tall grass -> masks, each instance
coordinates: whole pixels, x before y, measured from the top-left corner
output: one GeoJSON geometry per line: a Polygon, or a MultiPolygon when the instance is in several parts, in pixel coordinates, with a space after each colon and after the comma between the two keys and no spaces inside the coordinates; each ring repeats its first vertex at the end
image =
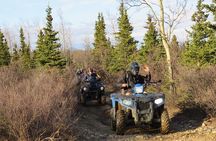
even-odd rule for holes
{"type": "Polygon", "coordinates": [[[0,108],[1,126],[0,130],[4,131],[1,136],[4,136],[10,140],[20,140],[24,141],[33,140],[42,140],[46,138],[58,138],[64,135],[62,134],[72,126],[76,119],[76,111],[77,103],[75,94],[76,92],[76,84],[77,82],[74,76],[75,76],[72,70],[67,70],[64,74],[56,70],[35,70],[27,72],[23,72],[16,67],[7,67],[5,68],[0,68],[0,108]]]}

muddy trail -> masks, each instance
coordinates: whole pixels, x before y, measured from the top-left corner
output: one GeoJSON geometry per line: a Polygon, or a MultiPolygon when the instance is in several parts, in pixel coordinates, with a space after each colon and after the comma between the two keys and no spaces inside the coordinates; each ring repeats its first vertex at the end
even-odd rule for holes
{"type": "Polygon", "coordinates": [[[109,114],[111,107],[107,97],[108,104],[102,106],[97,104],[96,102],[90,102],[85,106],[80,106],[80,116],[78,122],[76,123],[77,139],[79,141],[138,141],[147,140],[156,141],[160,140],[171,141],[206,141],[204,140],[212,141],[216,141],[216,119],[208,119],[205,114],[198,109],[189,109],[185,111],[181,111],[176,108],[168,108],[170,117],[171,125],[170,133],[166,135],[162,135],[158,130],[147,129],[149,128],[144,129],[132,127],[128,128],[125,132],[125,135],[121,136],[116,135],[110,128],[110,121],[109,114]]]}

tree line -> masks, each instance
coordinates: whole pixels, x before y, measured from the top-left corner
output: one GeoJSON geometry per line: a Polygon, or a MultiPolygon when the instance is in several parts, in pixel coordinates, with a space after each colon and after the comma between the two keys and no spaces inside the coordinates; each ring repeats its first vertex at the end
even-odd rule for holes
{"type": "Polygon", "coordinates": [[[3,66],[11,64],[18,64],[24,69],[29,69],[39,67],[54,67],[63,68],[67,64],[67,60],[65,56],[62,53],[60,49],[61,45],[58,37],[57,36],[58,32],[54,30],[52,22],[53,20],[52,13],[52,9],[49,5],[45,12],[47,13],[46,20],[46,24],[44,28],[43,28],[39,31],[37,40],[36,45],[36,49],[33,51],[31,51],[30,43],[26,43],[25,38],[24,31],[22,27],[20,29],[19,35],[20,41],[20,45],[19,50],[17,44],[14,45],[12,54],[10,53],[7,41],[4,36],[2,32],[0,30],[0,66],[3,66]]]}
{"type": "MultiPolygon", "coordinates": [[[[149,15],[148,16],[145,28],[148,29],[144,36],[141,48],[137,48],[137,42],[132,36],[133,27],[130,23],[128,16],[127,11],[123,2],[122,2],[119,9],[118,27],[118,31],[115,35],[115,39],[116,43],[114,46],[110,44],[109,38],[107,38],[104,18],[102,13],[99,13],[99,15],[95,25],[95,31],[93,49],[92,53],[94,58],[95,64],[98,65],[108,71],[114,72],[122,69],[125,70],[131,62],[135,60],[142,63],[148,63],[158,61],[165,59],[165,51],[163,47],[162,39],[161,35],[156,27],[157,21],[154,20],[153,16],[149,15]]],[[[205,4],[203,0],[198,0],[196,10],[192,17],[193,24],[189,32],[188,30],[189,38],[181,47],[175,35],[173,35],[172,39],[169,43],[169,47],[171,51],[171,56],[175,55],[174,51],[180,55],[180,61],[183,65],[187,66],[191,66],[198,67],[209,65],[216,64],[215,57],[216,59],[216,23],[215,25],[216,17],[216,1],[214,0],[209,4],[205,4]],[[214,20],[209,19],[210,15],[214,16],[214,20]]]]}
{"type": "MultiPolygon", "coordinates": [[[[165,59],[166,53],[163,47],[162,37],[159,30],[156,28],[157,24],[152,15],[148,15],[146,26],[147,31],[144,36],[141,47],[137,49],[137,42],[132,35],[133,27],[130,22],[127,11],[123,2],[119,6],[119,17],[117,21],[118,25],[118,31],[114,34],[116,43],[115,45],[112,44],[106,33],[106,25],[103,13],[99,13],[95,25],[93,48],[91,51],[94,65],[110,72],[115,72],[121,70],[125,70],[131,62],[136,60],[142,64],[166,60],[165,59]]],[[[58,37],[58,32],[54,30],[52,22],[53,21],[52,12],[52,8],[48,6],[46,10],[47,15],[46,18],[46,25],[39,31],[35,50],[31,51],[30,43],[26,43],[23,28],[20,28],[20,39],[19,50],[17,44],[14,45],[12,54],[9,50],[9,47],[6,39],[0,29],[0,66],[3,66],[15,63],[19,63],[23,68],[52,67],[64,68],[69,61],[66,56],[64,56],[60,49],[61,47],[60,40],[58,37]]],[[[190,66],[203,66],[216,64],[216,23],[215,25],[216,18],[216,1],[214,0],[209,4],[205,4],[203,0],[198,0],[197,7],[195,12],[192,17],[193,24],[190,31],[188,31],[189,39],[184,44],[184,46],[180,46],[175,35],[169,43],[169,47],[173,56],[173,50],[180,52],[181,63],[190,66]],[[210,19],[210,17],[214,17],[214,19],[210,19]]]]}

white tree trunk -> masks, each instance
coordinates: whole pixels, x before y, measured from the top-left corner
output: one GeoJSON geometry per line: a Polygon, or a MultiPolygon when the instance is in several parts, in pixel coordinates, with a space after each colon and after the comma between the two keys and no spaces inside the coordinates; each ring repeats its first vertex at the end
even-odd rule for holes
{"type": "Polygon", "coordinates": [[[159,22],[160,32],[162,39],[163,45],[166,53],[167,59],[168,75],[170,83],[170,87],[171,93],[175,93],[174,81],[173,76],[172,62],[171,61],[170,49],[166,35],[165,31],[164,20],[164,13],[163,0],[157,0],[159,1],[160,9],[160,18],[159,22]]]}

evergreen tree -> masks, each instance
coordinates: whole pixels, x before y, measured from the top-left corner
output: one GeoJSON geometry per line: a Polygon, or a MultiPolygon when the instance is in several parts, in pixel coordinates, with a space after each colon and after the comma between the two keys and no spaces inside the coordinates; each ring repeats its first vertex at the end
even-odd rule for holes
{"type": "Polygon", "coordinates": [[[187,64],[194,64],[199,66],[205,64],[204,55],[206,51],[206,44],[211,31],[210,28],[208,28],[210,24],[211,23],[207,21],[209,14],[205,13],[205,8],[203,4],[203,0],[198,0],[197,9],[197,11],[193,14],[192,19],[195,23],[192,27],[192,32],[189,33],[191,39],[189,41],[183,54],[184,62],[187,64]]]}
{"type": "Polygon", "coordinates": [[[130,63],[135,59],[136,51],[136,45],[137,41],[133,38],[131,34],[132,34],[133,28],[130,23],[129,20],[128,16],[127,11],[124,6],[124,3],[122,2],[119,9],[120,15],[120,16],[118,19],[118,26],[119,30],[116,34],[116,38],[117,44],[114,51],[113,59],[112,63],[112,67],[111,69],[115,71],[118,70],[125,70],[130,63]]]}
{"type": "Polygon", "coordinates": [[[30,45],[27,45],[25,41],[25,38],[23,28],[20,28],[20,55],[22,66],[23,68],[27,69],[31,67],[31,62],[30,49],[30,45]]]}
{"type": "MultiPolygon", "coordinates": [[[[154,59],[151,57],[156,56],[160,56],[162,55],[158,54],[158,50],[161,49],[161,50],[163,49],[161,45],[160,46],[161,41],[160,43],[160,37],[157,31],[155,25],[157,24],[152,21],[152,18],[149,14],[147,21],[147,26],[145,27],[147,30],[147,32],[144,37],[144,42],[142,44],[141,48],[139,52],[140,56],[139,54],[140,59],[138,59],[142,62],[147,62],[149,58],[150,60],[154,59]]],[[[154,58],[155,60],[155,57],[154,58]]]]}
{"type": "Polygon", "coordinates": [[[36,49],[33,54],[33,57],[35,61],[34,65],[37,67],[45,65],[47,63],[43,60],[47,60],[46,56],[47,57],[46,55],[45,57],[45,52],[43,51],[46,51],[46,47],[44,43],[44,34],[42,30],[40,30],[38,36],[38,38],[36,44],[36,49]]]}
{"type": "Polygon", "coordinates": [[[59,38],[55,36],[57,36],[58,32],[54,31],[52,23],[53,19],[51,13],[52,15],[52,8],[48,6],[47,10],[46,8],[47,15],[46,19],[47,21],[46,26],[47,27],[43,28],[43,35],[41,30],[38,36],[36,55],[37,64],[38,64],[41,66],[46,66],[53,67],[55,66],[61,68],[65,66],[66,64],[66,60],[62,55],[60,51],[60,47],[61,45],[59,42],[59,38]]]}
{"type": "Polygon", "coordinates": [[[21,26],[20,31],[20,49],[21,57],[25,52],[27,44],[25,42],[25,38],[23,29],[21,26]]]}
{"type": "Polygon", "coordinates": [[[9,51],[9,47],[6,39],[4,39],[4,43],[5,53],[4,52],[5,60],[5,64],[8,65],[10,64],[11,60],[11,56],[9,51]]]}
{"type": "MultiPolygon", "coordinates": [[[[66,60],[62,55],[60,51],[61,44],[59,42],[59,38],[55,36],[57,36],[58,32],[54,31],[52,23],[53,19],[51,14],[52,8],[48,6],[47,11],[46,9],[47,15],[47,23],[45,28],[44,29],[44,44],[46,48],[45,48],[46,50],[42,53],[46,53],[42,55],[47,55],[47,63],[45,64],[52,67],[53,66],[61,67],[60,68],[65,66],[66,64],[66,60]]],[[[46,60],[44,60],[45,61],[46,63],[46,60]]]]}
{"type": "Polygon", "coordinates": [[[13,49],[12,62],[15,62],[19,60],[19,57],[18,48],[17,44],[15,44],[13,49]]]}
{"type": "Polygon", "coordinates": [[[176,65],[179,61],[179,57],[180,53],[181,49],[180,51],[179,43],[177,39],[176,35],[173,35],[170,45],[171,49],[172,59],[173,69],[176,69],[177,71],[177,65],[176,65]]]}
{"type": "Polygon", "coordinates": [[[98,65],[103,67],[103,68],[107,70],[109,66],[110,57],[111,47],[111,42],[107,39],[105,29],[106,31],[106,27],[103,15],[101,14],[103,13],[99,13],[98,17],[98,21],[97,19],[95,26],[94,41],[93,46],[94,44],[93,55],[94,59],[94,63],[98,65]]]}
{"type": "Polygon", "coordinates": [[[214,17],[214,22],[210,24],[209,29],[210,27],[211,31],[210,34],[209,39],[206,44],[206,46],[207,50],[206,48],[204,55],[205,53],[205,62],[208,62],[210,64],[216,64],[216,23],[215,25],[216,19],[216,0],[212,0],[212,3],[208,4],[205,4],[205,8],[209,11],[209,14],[212,14],[214,17]]]}
{"type": "Polygon", "coordinates": [[[178,47],[179,45],[179,43],[178,43],[176,35],[173,35],[171,43],[172,47],[178,47]]]}
{"type": "Polygon", "coordinates": [[[35,68],[39,66],[37,63],[36,56],[36,50],[34,50],[32,54],[31,64],[31,68],[35,68]]]}
{"type": "Polygon", "coordinates": [[[0,66],[9,65],[10,63],[10,57],[9,48],[6,40],[2,32],[0,30],[0,66]]]}
{"type": "Polygon", "coordinates": [[[108,47],[106,51],[106,61],[105,62],[106,70],[111,72],[112,70],[112,62],[111,64],[112,60],[113,62],[112,57],[114,49],[111,43],[110,39],[109,37],[107,41],[108,47]]]}
{"type": "Polygon", "coordinates": [[[211,12],[214,17],[215,22],[216,20],[216,0],[211,0],[213,1],[209,4],[204,4],[205,8],[210,12],[211,12]]]}
{"type": "Polygon", "coordinates": [[[173,50],[177,52],[179,51],[179,43],[177,39],[176,35],[173,35],[171,42],[172,51],[173,50]]]}
{"type": "Polygon", "coordinates": [[[213,31],[215,32],[211,34],[207,43],[206,44],[206,48],[207,48],[204,53],[204,56],[205,62],[208,62],[208,64],[216,64],[216,31],[213,31]]]}

